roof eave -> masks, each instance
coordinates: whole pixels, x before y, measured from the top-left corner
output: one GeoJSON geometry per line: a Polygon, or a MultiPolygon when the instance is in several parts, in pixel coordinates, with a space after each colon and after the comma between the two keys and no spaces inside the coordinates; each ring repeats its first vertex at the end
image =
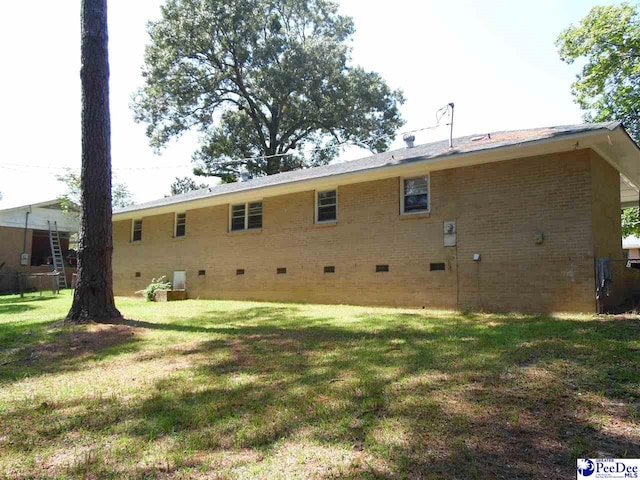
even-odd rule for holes
{"type": "MultiPolygon", "coordinates": [[[[405,159],[400,163],[313,178],[301,179],[283,183],[234,192],[217,194],[213,192],[209,196],[177,201],[157,206],[145,207],[114,213],[113,220],[124,220],[159,214],[174,212],[176,207],[189,205],[189,209],[194,209],[234,202],[239,202],[279,195],[328,187],[335,187],[346,184],[388,178],[392,176],[406,176],[423,172],[448,169],[527,157],[531,156],[570,151],[579,148],[593,148],[611,142],[610,133],[615,132],[625,136],[637,151],[638,148],[618,122],[600,129],[571,133],[496,147],[489,144],[484,148],[471,151],[455,151],[429,156],[418,156],[405,159]]],[[[636,186],[640,185],[640,169],[637,174],[629,173],[629,180],[636,186]]],[[[610,157],[609,152],[598,152],[624,174],[610,157]]]]}

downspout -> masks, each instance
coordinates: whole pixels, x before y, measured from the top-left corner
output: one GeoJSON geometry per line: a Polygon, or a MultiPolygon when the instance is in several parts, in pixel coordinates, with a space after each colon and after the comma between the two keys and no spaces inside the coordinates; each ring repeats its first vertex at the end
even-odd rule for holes
{"type": "Polygon", "coordinates": [[[23,253],[28,253],[26,252],[27,244],[28,219],[31,212],[31,206],[27,207],[29,208],[25,215],[24,239],[23,242],[23,253]]]}

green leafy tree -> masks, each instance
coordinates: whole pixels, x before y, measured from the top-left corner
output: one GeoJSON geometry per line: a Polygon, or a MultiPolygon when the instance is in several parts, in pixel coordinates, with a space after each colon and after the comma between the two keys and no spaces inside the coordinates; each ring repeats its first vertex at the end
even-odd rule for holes
{"type": "Polygon", "coordinates": [[[632,236],[640,236],[640,217],[638,208],[627,208],[623,209],[622,214],[622,231],[623,237],[632,236]]]}
{"type": "Polygon", "coordinates": [[[338,6],[330,0],[169,0],[162,10],[162,19],[149,24],[150,43],[146,49],[143,71],[144,84],[134,97],[132,106],[137,121],[146,123],[151,145],[160,148],[185,131],[195,128],[200,131],[201,147],[194,155],[195,175],[217,175],[224,181],[235,181],[240,174],[255,177],[326,163],[337,156],[343,143],[351,143],[377,152],[389,148],[390,138],[403,123],[398,109],[404,100],[400,90],[392,90],[378,74],[350,64],[351,49],[349,42],[354,32],[352,19],[338,14],[338,6]],[[269,158],[237,161],[261,156],[269,158]]]}
{"type": "MultiPolygon", "coordinates": [[[[66,185],[66,192],[60,198],[62,207],[69,212],[80,212],[81,198],[81,176],[68,169],[64,174],[55,176],[57,180],[66,185]]],[[[114,182],[112,187],[111,198],[113,209],[123,208],[134,203],[132,195],[127,186],[122,183],[114,182]]]]}
{"type": "Polygon", "coordinates": [[[210,187],[204,183],[197,184],[192,178],[188,177],[175,177],[175,181],[171,184],[170,189],[170,196],[176,195],[210,187]]]}
{"type": "Polygon", "coordinates": [[[584,61],[584,65],[572,86],[575,99],[582,109],[586,110],[585,121],[600,121],[621,120],[636,141],[640,140],[640,16],[637,5],[624,3],[619,5],[594,7],[584,19],[576,26],[571,26],[560,35],[556,43],[563,61],[570,64],[578,60],[584,61]]]}

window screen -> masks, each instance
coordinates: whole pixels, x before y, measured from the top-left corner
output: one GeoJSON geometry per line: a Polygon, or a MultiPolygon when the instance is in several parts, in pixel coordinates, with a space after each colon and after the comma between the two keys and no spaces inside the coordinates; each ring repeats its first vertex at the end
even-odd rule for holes
{"type": "Polygon", "coordinates": [[[176,216],[176,229],[175,236],[177,237],[181,237],[185,236],[186,232],[186,213],[178,213],[176,216]]]}
{"type": "Polygon", "coordinates": [[[249,203],[233,205],[231,208],[231,231],[254,229],[258,229],[262,228],[262,202],[249,202],[249,203]]]}
{"type": "Polygon", "coordinates": [[[429,183],[428,176],[424,176],[408,179],[404,179],[403,192],[404,197],[403,207],[404,205],[403,213],[409,213],[429,210],[429,183]]]}
{"type": "Polygon", "coordinates": [[[141,241],[142,235],[142,220],[134,220],[133,225],[133,229],[132,240],[135,241],[141,241]]]}
{"type": "Polygon", "coordinates": [[[241,204],[239,205],[232,205],[232,212],[231,229],[232,231],[239,230],[245,230],[245,220],[246,204],[241,204]]]}
{"type": "Polygon", "coordinates": [[[317,222],[337,221],[337,191],[335,190],[317,192],[317,222]]]}
{"type": "Polygon", "coordinates": [[[254,202],[248,204],[248,214],[247,227],[248,229],[261,228],[262,226],[262,202],[254,202]]]}

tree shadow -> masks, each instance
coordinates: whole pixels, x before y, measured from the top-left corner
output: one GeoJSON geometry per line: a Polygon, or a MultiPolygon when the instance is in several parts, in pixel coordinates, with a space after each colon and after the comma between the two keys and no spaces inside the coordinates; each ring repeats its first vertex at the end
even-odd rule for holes
{"type": "Polygon", "coordinates": [[[130,328],[119,326],[105,326],[97,325],[89,327],[57,329],[36,328],[32,325],[25,326],[0,324],[0,339],[4,336],[2,331],[10,329],[14,345],[16,340],[25,339],[25,344],[0,349],[0,384],[20,380],[25,378],[85,369],[86,363],[98,361],[108,357],[136,351],[140,340],[130,328]]]}
{"type": "MultiPolygon", "coordinates": [[[[170,331],[200,334],[196,345],[179,353],[195,360],[174,374],[158,380],[135,400],[123,401],[116,397],[96,398],[89,408],[75,409],[77,400],[0,412],[0,420],[58,417],[54,423],[41,422],[36,435],[54,444],[72,432],[131,437],[140,455],[145,445],[171,438],[168,457],[179,458],[192,451],[193,466],[206,466],[206,460],[197,460],[212,453],[233,457],[234,452],[260,451],[257,470],[264,478],[292,467],[297,476],[365,478],[575,478],[575,458],[581,455],[639,457],[638,434],[610,427],[609,423],[634,425],[630,408],[637,408],[640,392],[636,370],[640,357],[636,344],[640,322],[634,318],[609,318],[587,321],[535,316],[442,314],[432,318],[427,313],[363,314],[347,326],[289,307],[259,307],[228,312],[211,312],[174,323],[125,320],[112,328],[170,331]],[[330,470],[331,458],[308,456],[310,447],[337,449],[344,461],[339,470],[330,470]],[[287,453],[307,459],[302,464],[281,460],[287,453]]],[[[25,452],[31,448],[33,432],[17,432],[11,450],[25,452]]],[[[118,473],[106,457],[96,459],[102,472],[118,473]]],[[[149,467],[137,465],[133,475],[149,475],[149,467]]],[[[177,460],[167,469],[177,471],[182,467],[177,460]]]]}
{"type": "Polygon", "coordinates": [[[31,303],[36,302],[40,302],[57,299],[59,297],[53,296],[36,296],[26,295],[22,298],[16,295],[0,295],[0,305],[11,304],[31,303]]]}
{"type": "Polygon", "coordinates": [[[15,314],[22,313],[27,311],[36,309],[36,307],[26,304],[15,304],[11,303],[13,304],[8,304],[4,305],[0,304],[0,315],[9,314],[15,314]]]}

